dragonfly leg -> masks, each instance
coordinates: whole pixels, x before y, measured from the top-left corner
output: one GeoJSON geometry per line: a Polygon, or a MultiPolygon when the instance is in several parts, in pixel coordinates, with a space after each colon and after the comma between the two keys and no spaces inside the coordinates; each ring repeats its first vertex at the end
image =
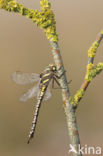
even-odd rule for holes
{"type": "Polygon", "coordinates": [[[65,71],[60,75],[58,75],[54,73],[55,77],[58,79],[59,79],[63,76],[66,71],[65,71]]]}
{"type": "Polygon", "coordinates": [[[53,78],[55,82],[56,82],[59,87],[60,87],[60,84],[56,78],[55,77],[53,78]]]}
{"type": "Polygon", "coordinates": [[[54,77],[53,76],[52,84],[52,88],[55,89],[62,89],[60,86],[60,84],[56,78],[54,77]],[[60,88],[55,88],[54,86],[54,82],[56,82],[59,87],[60,88]]]}
{"type": "MultiPolygon", "coordinates": [[[[65,69],[61,75],[58,75],[54,73],[55,77],[59,79],[65,74],[66,70],[65,69]]],[[[70,84],[72,80],[68,81],[70,82],[66,82],[69,84],[70,84]]],[[[62,67],[62,66],[57,70],[59,71],[62,67]]]]}
{"type": "Polygon", "coordinates": [[[54,88],[54,77],[52,80],[52,88],[54,88]]]}
{"type": "MultiPolygon", "coordinates": [[[[55,89],[67,89],[65,88],[60,87],[60,83],[58,81],[55,77],[53,77],[52,84],[52,88],[55,89]],[[56,82],[59,87],[60,88],[55,88],[54,86],[54,82],[56,82]]],[[[67,83],[70,84],[72,80],[71,80],[67,83]]]]}
{"type": "Polygon", "coordinates": [[[68,82],[67,83],[69,84],[73,81],[71,80],[68,82]]]}

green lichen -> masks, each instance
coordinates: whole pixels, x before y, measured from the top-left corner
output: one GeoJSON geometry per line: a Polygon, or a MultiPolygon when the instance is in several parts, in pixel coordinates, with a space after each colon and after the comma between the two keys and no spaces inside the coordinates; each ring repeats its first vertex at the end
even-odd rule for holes
{"type": "Polygon", "coordinates": [[[16,13],[16,9],[18,6],[18,2],[17,4],[15,0],[0,0],[0,8],[4,9],[8,11],[15,11],[16,13]]]}
{"type": "Polygon", "coordinates": [[[89,81],[88,82],[92,81],[93,77],[92,79],[92,72],[90,71],[93,71],[94,66],[95,65],[91,63],[87,65],[87,72],[86,73],[85,80],[89,81]]]}
{"type": "Polygon", "coordinates": [[[71,104],[75,107],[77,107],[78,104],[80,99],[82,98],[84,94],[84,90],[83,89],[79,89],[81,90],[78,90],[74,96],[73,100],[71,96],[69,98],[70,104],[71,104]]]}
{"type": "Polygon", "coordinates": [[[41,28],[43,28],[47,38],[52,40],[53,42],[57,42],[58,40],[58,36],[56,32],[56,23],[54,15],[52,10],[51,9],[51,5],[49,1],[47,0],[41,0],[40,2],[41,8],[41,12],[40,12],[37,10],[30,9],[26,8],[21,4],[17,3],[16,0],[0,0],[0,8],[4,9],[10,12],[14,12],[19,13],[22,15],[28,17],[26,18],[31,18],[33,22],[34,22],[41,28]]]}
{"type": "Polygon", "coordinates": [[[25,8],[23,5],[18,3],[14,0],[0,0],[0,8],[1,8],[8,11],[13,12],[20,13],[20,14],[25,16],[29,18],[33,18],[33,14],[37,13],[36,9],[35,11],[31,9],[25,8]]]}
{"type": "Polygon", "coordinates": [[[88,57],[92,58],[95,57],[96,52],[99,45],[99,44],[96,40],[92,45],[88,51],[88,57]]]}
{"type": "MultiPolygon", "coordinates": [[[[95,66],[91,63],[87,65],[87,72],[85,78],[88,82],[90,82],[94,79],[93,78],[97,77],[95,76],[100,73],[103,69],[103,63],[98,63],[97,66],[95,66]]],[[[80,98],[81,100],[84,95],[85,91],[84,89],[81,89],[77,91],[73,98],[70,96],[69,99],[70,104],[71,104],[75,107],[77,107],[78,103],[79,105],[80,98]]]]}
{"type": "Polygon", "coordinates": [[[94,65],[93,63],[89,63],[87,66],[87,72],[88,72],[93,69],[94,65]]]}
{"type": "Polygon", "coordinates": [[[93,69],[87,70],[87,75],[86,73],[85,79],[89,82],[90,82],[94,79],[93,78],[97,77],[95,76],[100,73],[103,69],[103,63],[98,63],[98,65],[97,66],[92,68],[93,69]]]}
{"type": "Polygon", "coordinates": [[[74,106],[77,106],[79,102],[79,100],[83,97],[84,93],[84,91],[85,90],[82,89],[78,90],[76,94],[74,96],[74,106]]]}
{"type": "Polygon", "coordinates": [[[51,6],[50,2],[47,1],[49,0],[42,0],[40,1],[41,9],[41,10],[45,10],[46,8],[50,8],[51,6]]]}
{"type": "Polygon", "coordinates": [[[99,74],[103,69],[103,63],[101,62],[97,64],[96,69],[96,74],[99,74]]]}

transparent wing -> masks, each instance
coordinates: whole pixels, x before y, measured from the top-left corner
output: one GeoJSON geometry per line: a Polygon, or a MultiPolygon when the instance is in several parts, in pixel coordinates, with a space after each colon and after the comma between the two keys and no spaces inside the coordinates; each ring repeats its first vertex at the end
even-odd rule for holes
{"type": "MultiPolygon", "coordinates": [[[[49,87],[48,87],[43,99],[43,101],[49,100],[49,99],[52,95],[50,91],[49,87]]],[[[37,100],[39,98],[40,92],[40,88],[37,93],[37,100]]]]}
{"type": "Polygon", "coordinates": [[[50,91],[49,87],[48,87],[44,97],[45,102],[46,100],[50,100],[49,99],[52,95],[50,91]]]}
{"type": "Polygon", "coordinates": [[[19,100],[23,102],[27,101],[29,99],[34,97],[35,95],[36,97],[39,91],[39,82],[37,85],[30,89],[25,93],[21,96],[19,100]]]}
{"type": "Polygon", "coordinates": [[[14,72],[12,75],[12,80],[16,82],[17,84],[24,85],[26,84],[35,82],[39,80],[40,78],[39,74],[31,73],[26,73],[18,72],[14,72]]]}

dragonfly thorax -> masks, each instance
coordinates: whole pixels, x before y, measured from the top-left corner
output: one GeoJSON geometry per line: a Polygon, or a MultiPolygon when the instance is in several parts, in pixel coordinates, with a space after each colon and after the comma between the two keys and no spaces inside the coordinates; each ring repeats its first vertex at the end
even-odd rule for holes
{"type": "Polygon", "coordinates": [[[46,71],[50,71],[55,72],[57,71],[56,66],[52,64],[48,64],[50,65],[46,67],[46,71]]]}

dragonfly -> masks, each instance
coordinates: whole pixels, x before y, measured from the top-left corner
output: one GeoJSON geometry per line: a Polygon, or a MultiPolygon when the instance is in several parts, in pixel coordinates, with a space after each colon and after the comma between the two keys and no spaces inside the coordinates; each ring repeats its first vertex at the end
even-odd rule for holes
{"type": "Polygon", "coordinates": [[[34,137],[34,134],[38,118],[40,107],[43,100],[48,100],[51,96],[50,88],[49,87],[50,81],[52,81],[52,88],[54,88],[54,83],[55,81],[60,88],[60,84],[58,80],[59,79],[60,79],[64,73],[64,72],[60,75],[58,77],[57,70],[57,69],[55,65],[51,64],[49,64],[44,70],[41,74],[31,73],[14,72],[12,75],[12,80],[16,82],[18,84],[23,85],[31,83],[35,83],[36,82],[37,84],[33,86],[34,87],[30,89],[20,97],[20,101],[23,101],[24,102],[31,98],[36,97],[37,99],[36,107],[35,110],[32,123],[32,126],[30,130],[28,142],[27,143],[29,144],[31,139],[34,137]]]}

